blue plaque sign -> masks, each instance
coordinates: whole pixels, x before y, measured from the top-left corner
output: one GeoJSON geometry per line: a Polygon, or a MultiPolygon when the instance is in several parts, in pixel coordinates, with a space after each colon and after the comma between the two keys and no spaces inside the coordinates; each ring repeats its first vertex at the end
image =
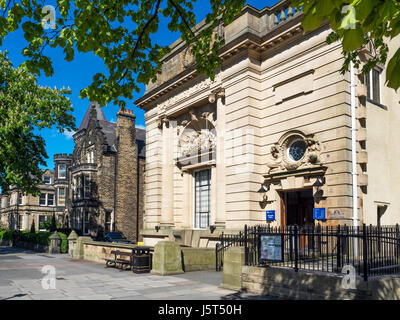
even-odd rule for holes
{"type": "Polygon", "coordinates": [[[314,208],[313,211],[313,218],[316,220],[325,220],[326,218],[326,209],[324,208],[314,208]]]}
{"type": "Polygon", "coordinates": [[[275,221],[275,210],[267,210],[266,213],[266,221],[275,221]]]}

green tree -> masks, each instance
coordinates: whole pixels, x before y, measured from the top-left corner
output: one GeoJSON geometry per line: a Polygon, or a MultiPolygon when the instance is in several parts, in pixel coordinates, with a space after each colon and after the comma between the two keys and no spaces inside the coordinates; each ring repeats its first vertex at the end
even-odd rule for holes
{"type": "Polygon", "coordinates": [[[38,165],[46,165],[44,158],[48,158],[45,148],[45,141],[41,136],[35,133],[35,129],[50,128],[54,126],[61,132],[75,129],[74,118],[68,112],[72,111],[72,104],[64,94],[69,94],[70,90],[42,87],[37,84],[36,76],[21,68],[15,69],[5,53],[0,51],[0,186],[3,193],[7,193],[10,185],[17,185],[22,193],[38,194],[38,184],[42,182],[42,171],[38,165]]]}
{"type": "Polygon", "coordinates": [[[52,232],[56,231],[57,227],[56,216],[55,218],[55,213],[53,213],[51,221],[50,230],[49,228],[50,232],[52,232]]]}
{"type": "Polygon", "coordinates": [[[30,233],[35,233],[36,230],[35,225],[35,221],[33,218],[31,226],[30,233]]]}
{"type": "Polygon", "coordinates": [[[46,220],[40,225],[40,229],[45,229],[52,232],[56,231],[56,229],[61,227],[59,223],[57,223],[54,212],[53,215],[46,218],[46,220]]]}
{"type": "Polygon", "coordinates": [[[157,74],[161,67],[160,59],[171,50],[166,46],[161,46],[152,40],[152,35],[158,31],[161,16],[168,20],[168,29],[173,32],[178,31],[189,47],[197,62],[197,71],[214,78],[214,71],[221,62],[217,52],[224,44],[224,39],[218,31],[219,26],[230,22],[240,13],[245,0],[210,0],[212,10],[206,17],[207,26],[196,31],[194,27],[198,22],[193,11],[193,5],[196,0],[75,0],[57,0],[57,17],[54,29],[43,29],[42,20],[49,12],[42,13],[43,1],[29,0],[0,0],[0,28],[0,41],[9,33],[22,27],[25,39],[30,43],[22,52],[27,59],[22,66],[31,72],[39,75],[42,70],[48,77],[53,74],[52,60],[44,54],[48,48],[62,48],[67,61],[73,60],[76,52],[92,52],[103,60],[109,74],[95,73],[92,84],[80,92],[80,98],[88,97],[90,101],[96,101],[103,106],[111,102],[124,108],[126,103],[120,98],[133,99],[133,91],[139,92],[139,84],[146,84],[151,80],[155,81],[157,74]]]}
{"type": "MultiPolygon", "coordinates": [[[[304,16],[302,23],[305,32],[313,30],[319,27],[324,21],[328,21],[329,25],[333,31],[327,38],[328,43],[341,40],[343,50],[343,54],[345,58],[341,72],[343,73],[347,70],[352,60],[356,68],[362,66],[362,71],[367,72],[373,68],[377,63],[385,64],[388,56],[388,47],[384,40],[395,38],[400,32],[400,1],[396,0],[355,0],[351,1],[345,0],[292,0],[291,5],[298,8],[303,7],[304,16]],[[359,56],[359,51],[368,44],[372,46],[372,58],[366,63],[361,62],[359,56]]],[[[400,48],[398,48],[388,63],[386,74],[386,85],[397,90],[400,86],[400,48]]]]}

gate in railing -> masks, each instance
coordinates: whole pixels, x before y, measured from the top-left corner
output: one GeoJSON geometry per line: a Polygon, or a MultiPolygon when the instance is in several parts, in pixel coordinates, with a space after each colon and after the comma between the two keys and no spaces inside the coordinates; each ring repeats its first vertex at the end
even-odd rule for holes
{"type": "Polygon", "coordinates": [[[216,271],[221,271],[223,266],[224,253],[229,247],[236,246],[242,246],[244,245],[244,241],[243,232],[239,232],[239,234],[226,234],[222,233],[220,237],[220,243],[217,243],[215,248],[216,252],[216,271]]]}

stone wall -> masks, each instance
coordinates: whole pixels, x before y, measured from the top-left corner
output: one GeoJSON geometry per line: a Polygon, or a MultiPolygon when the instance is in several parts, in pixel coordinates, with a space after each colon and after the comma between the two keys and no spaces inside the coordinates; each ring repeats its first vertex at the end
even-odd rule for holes
{"type": "Polygon", "coordinates": [[[209,248],[188,248],[182,247],[182,263],[184,272],[194,271],[215,270],[215,249],[209,248]]]}
{"type": "Polygon", "coordinates": [[[143,221],[145,213],[145,158],[140,158],[139,156],[138,161],[138,167],[139,171],[138,176],[139,181],[138,188],[139,188],[138,193],[138,204],[139,208],[138,217],[138,227],[139,233],[137,241],[143,241],[143,237],[140,232],[143,228],[143,221]]]}
{"type": "Polygon", "coordinates": [[[132,248],[136,246],[132,244],[117,244],[105,242],[93,241],[83,241],[83,259],[89,261],[100,263],[105,263],[105,259],[114,259],[114,255],[110,251],[118,250],[122,252],[132,253],[132,248]]]}
{"type": "Polygon", "coordinates": [[[11,246],[15,247],[20,248],[31,250],[42,253],[49,253],[49,246],[46,246],[35,243],[26,242],[18,241],[15,243],[14,243],[10,240],[0,240],[0,246],[11,246]]]}
{"type": "MultiPolygon", "coordinates": [[[[100,263],[105,263],[105,259],[114,259],[114,255],[110,252],[116,250],[130,253],[136,245],[132,244],[122,244],[103,242],[90,240],[88,237],[80,237],[76,240],[70,241],[69,246],[74,249],[70,254],[72,257],[89,261],[100,263]]],[[[197,248],[181,247],[174,242],[168,242],[177,247],[179,252],[173,260],[183,267],[184,272],[210,270],[215,270],[215,249],[209,248],[197,248]]],[[[151,258],[157,261],[153,261],[153,265],[164,265],[168,259],[171,260],[171,255],[159,255],[158,257],[152,258],[153,254],[154,248],[150,248],[151,258]]],[[[162,241],[159,245],[163,243],[169,241],[162,241]]]]}
{"type": "Polygon", "coordinates": [[[245,258],[244,251],[244,247],[229,247],[224,253],[223,267],[222,282],[222,287],[233,290],[241,290],[242,286],[242,267],[244,264],[245,258]]]}
{"type": "Polygon", "coordinates": [[[247,266],[242,266],[242,289],[248,292],[260,295],[269,295],[287,299],[318,300],[351,300],[355,299],[360,300],[400,300],[400,278],[390,277],[371,278],[366,282],[362,279],[358,277],[356,281],[356,289],[344,289],[342,286],[343,275],[318,272],[300,271],[296,272],[292,269],[288,268],[276,268],[274,267],[266,268],[247,266]]]}
{"type": "Polygon", "coordinates": [[[136,141],[135,116],[131,113],[119,111],[117,115],[117,148],[118,152],[117,157],[117,171],[116,182],[117,186],[116,211],[116,230],[123,233],[128,240],[137,241],[138,234],[137,217],[137,193],[138,149],[136,141]]]}

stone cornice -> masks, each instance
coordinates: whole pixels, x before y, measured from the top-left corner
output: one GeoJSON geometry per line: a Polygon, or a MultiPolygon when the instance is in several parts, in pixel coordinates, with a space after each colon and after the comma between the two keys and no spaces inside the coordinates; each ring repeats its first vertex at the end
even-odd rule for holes
{"type": "MultiPolygon", "coordinates": [[[[258,54],[270,51],[270,50],[274,49],[295,36],[303,33],[303,30],[300,24],[301,19],[303,15],[299,13],[293,17],[275,27],[272,30],[262,37],[256,35],[250,32],[243,34],[223,47],[220,52],[220,57],[222,58],[223,62],[235,56],[244,50],[257,52],[258,54]]],[[[185,70],[146,93],[134,102],[138,107],[147,111],[155,107],[154,102],[164,95],[199,75],[196,74],[196,65],[193,65],[185,70]]]]}

